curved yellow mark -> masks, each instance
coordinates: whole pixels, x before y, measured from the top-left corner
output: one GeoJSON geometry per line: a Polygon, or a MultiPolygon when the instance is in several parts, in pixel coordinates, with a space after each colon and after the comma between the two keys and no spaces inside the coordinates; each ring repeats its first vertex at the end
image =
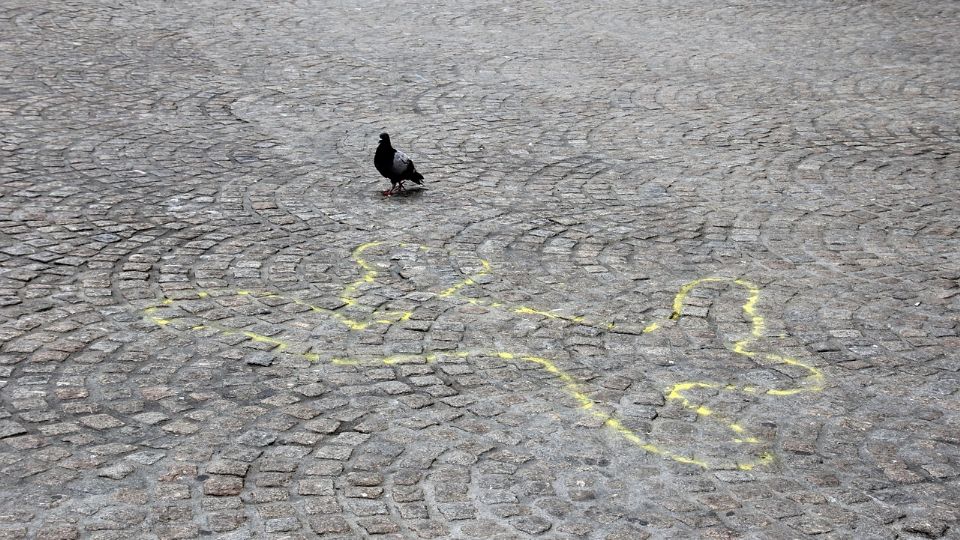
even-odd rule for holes
{"type": "MultiPolygon", "coordinates": [[[[678,319],[681,315],[686,297],[693,289],[702,284],[723,282],[735,284],[747,291],[747,299],[742,306],[742,310],[752,323],[749,337],[735,341],[732,347],[733,352],[750,358],[760,358],[767,362],[783,364],[796,367],[806,371],[807,375],[801,379],[798,385],[790,388],[766,389],[763,394],[780,397],[820,391],[823,387],[823,375],[820,370],[793,358],[775,354],[755,352],[749,349],[762,336],[766,325],[763,316],[758,313],[757,306],[760,296],[760,288],[753,283],[743,279],[711,277],[692,281],[682,286],[674,299],[672,319],[678,319]]],[[[732,384],[720,385],[709,382],[682,382],[674,384],[663,393],[667,400],[676,400],[685,408],[692,410],[699,416],[711,416],[715,412],[700,404],[694,404],[683,393],[698,388],[718,388],[724,391],[741,391],[747,393],[757,393],[758,388],[748,384],[740,388],[732,384]]],[[[738,435],[744,434],[747,430],[737,423],[716,416],[716,420],[738,435]]],[[[733,442],[757,444],[760,440],[755,437],[742,437],[734,436],[733,442]]]]}
{"type": "Polygon", "coordinates": [[[559,316],[553,313],[547,312],[524,306],[520,306],[513,309],[513,312],[519,314],[532,314],[544,316],[550,318],[559,318],[559,316]]]}
{"type": "Polygon", "coordinates": [[[240,333],[255,342],[264,343],[273,345],[281,350],[286,349],[288,345],[284,341],[250,331],[243,331],[240,333]]]}
{"type": "Polygon", "coordinates": [[[371,248],[381,245],[383,242],[377,241],[362,244],[353,250],[352,255],[352,259],[365,271],[359,280],[347,285],[342,291],[339,298],[345,305],[350,306],[356,305],[357,301],[354,297],[359,288],[364,284],[374,282],[378,274],[376,270],[362,256],[365,251],[371,248]]]}
{"type": "Polygon", "coordinates": [[[489,274],[491,270],[491,264],[486,259],[479,259],[482,269],[477,273],[467,277],[445,290],[439,293],[437,297],[446,298],[452,296],[458,292],[463,288],[467,286],[476,284],[475,278],[489,274]]]}
{"type": "Polygon", "coordinates": [[[692,457],[677,454],[651,443],[645,441],[631,429],[623,425],[621,421],[611,417],[605,421],[605,425],[611,428],[625,439],[649,453],[660,456],[681,463],[695,465],[706,469],[712,467],[708,462],[692,457]]]}

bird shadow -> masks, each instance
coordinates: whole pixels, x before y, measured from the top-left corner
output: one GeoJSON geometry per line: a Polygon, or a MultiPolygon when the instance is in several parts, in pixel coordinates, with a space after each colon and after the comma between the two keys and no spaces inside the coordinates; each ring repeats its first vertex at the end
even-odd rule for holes
{"type": "Polygon", "coordinates": [[[423,192],[427,191],[427,189],[422,187],[417,188],[409,188],[399,192],[392,194],[388,196],[383,196],[382,193],[383,192],[379,193],[383,199],[401,198],[403,199],[416,198],[421,197],[423,192]]]}

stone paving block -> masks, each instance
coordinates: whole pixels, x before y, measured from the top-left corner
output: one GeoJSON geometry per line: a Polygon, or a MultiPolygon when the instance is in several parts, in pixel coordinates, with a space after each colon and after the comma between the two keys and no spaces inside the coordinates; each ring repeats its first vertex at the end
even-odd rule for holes
{"type": "Polygon", "coordinates": [[[314,517],[309,519],[309,526],[313,532],[320,535],[334,533],[348,533],[352,530],[346,520],[339,516],[330,516],[314,517]]]}
{"type": "Polygon", "coordinates": [[[213,476],[203,482],[203,492],[205,495],[218,496],[226,496],[237,495],[242,491],[244,483],[243,479],[233,476],[213,476]]]}

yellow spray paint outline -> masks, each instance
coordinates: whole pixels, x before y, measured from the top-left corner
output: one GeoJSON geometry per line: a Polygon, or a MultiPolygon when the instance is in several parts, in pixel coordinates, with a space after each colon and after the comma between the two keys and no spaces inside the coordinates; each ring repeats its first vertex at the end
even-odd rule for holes
{"type": "MultiPolygon", "coordinates": [[[[766,320],[755,310],[761,293],[759,287],[744,279],[717,277],[707,277],[688,282],[680,288],[674,299],[671,320],[680,319],[686,298],[692,290],[706,283],[731,283],[747,290],[748,298],[741,308],[751,321],[750,336],[734,342],[732,349],[734,353],[776,364],[795,367],[808,372],[796,387],[763,390],[751,385],[722,384],[708,381],[680,381],[664,391],[664,398],[695,412],[699,417],[719,422],[733,432],[732,442],[740,444],[759,444],[761,440],[750,435],[741,424],[720,417],[709,407],[693,402],[683,393],[700,388],[778,396],[790,396],[805,392],[817,392],[823,389],[823,373],[816,368],[787,356],[748,350],[762,336],[766,320]]],[[[393,355],[373,360],[386,365],[407,362],[431,362],[444,355],[465,358],[471,356],[490,356],[533,363],[560,380],[566,391],[578,404],[578,408],[602,420],[604,425],[631,443],[648,452],[674,461],[706,468],[737,468],[745,471],[773,460],[772,454],[764,451],[756,460],[733,463],[712,463],[689,456],[677,454],[647,441],[614,417],[595,408],[596,403],[582,390],[581,383],[546,358],[504,351],[482,352],[460,352],[451,353],[432,353],[424,355],[393,355]]],[[[313,312],[330,316],[352,330],[364,330],[371,324],[390,324],[410,319],[411,311],[395,311],[375,312],[366,320],[356,320],[334,310],[313,305],[296,297],[274,292],[257,294],[241,289],[234,294],[266,298],[280,298],[308,308],[313,312]]],[[[353,250],[352,259],[363,271],[361,278],[347,285],[338,297],[345,307],[357,305],[356,295],[364,284],[375,282],[379,272],[363,257],[365,251],[384,244],[378,241],[362,244],[353,250]]],[[[472,297],[460,297],[472,304],[505,309],[515,314],[541,316],[606,329],[614,328],[614,323],[598,323],[579,316],[567,316],[525,306],[472,297]]],[[[190,330],[213,330],[226,335],[242,335],[255,342],[270,344],[278,351],[286,351],[292,344],[285,341],[249,331],[212,324],[191,326],[190,330]]],[[[482,269],[438,294],[441,298],[458,297],[463,288],[477,283],[475,279],[493,272],[489,261],[480,258],[482,269]]],[[[176,300],[166,298],[159,304],[142,310],[149,320],[162,327],[174,326],[172,320],[153,316],[158,309],[172,306],[176,300]]],[[[335,365],[359,365],[366,362],[356,359],[332,357],[328,360],[335,365]]],[[[319,362],[322,358],[316,353],[294,353],[312,362],[319,362]]],[[[649,333],[661,328],[661,322],[654,321],[646,325],[642,332],[649,333]]],[[[423,251],[430,251],[429,247],[413,244],[397,244],[403,247],[412,246],[423,251]]],[[[199,291],[196,298],[207,298],[211,293],[199,291]]]]}
{"type": "Polygon", "coordinates": [[[734,443],[759,443],[758,438],[749,435],[744,427],[739,423],[717,416],[714,410],[704,405],[693,403],[683,393],[700,388],[729,392],[741,392],[749,394],[762,394],[778,397],[822,391],[824,383],[823,373],[815,367],[793,358],[771,353],[763,353],[749,350],[750,346],[763,336],[763,331],[766,325],[765,320],[756,310],[760,295],[760,288],[747,280],[736,278],[709,277],[695,280],[683,285],[674,298],[673,309],[670,319],[675,320],[680,318],[687,295],[695,288],[706,283],[730,283],[738,286],[747,291],[748,295],[747,300],[742,306],[742,310],[752,323],[749,336],[734,342],[732,349],[734,353],[773,364],[779,364],[796,368],[806,373],[797,386],[787,388],[761,389],[752,385],[721,384],[703,381],[689,381],[679,382],[666,389],[664,396],[667,401],[674,400],[701,417],[713,417],[714,421],[722,423],[734,433],[734,443]]]}
{"type": "MultiPolygon", "coordinates": [[[[644,439],[637,433],[611,414],[598,409],[597,404],[584,390],[580,381],[559,367],[549,359],[537,356],[505,351],[455,351],[419,355],[415,354],[400,354],[368,359],[333,357],[328,358],[330,364],[339,366],[388,365],[415,363],[433,363],[445,357],[453,359],[465,359],[469,357],[489,357],[520,362],[528,362],[536,365],[563,383],[563,390],[575,400],[578,409],[589,415],[600,419],[606,427],[646,452],[680,463],[698,466],[705,469],[712,468],[738,468],[742,470],[752,469],[758,464],[771,461],[773,456],[766,451],[753,461],[729,463],[711,463],[702,459],[677,453],[644,439]]],[[[253,332],[216,325],[207,324],[177,329],[198,331],[211,330],[227,335],[242,335],[256,342],[272,344],[279,352],[294,348],[292,343],[253,332]]],[[[307,352],[303,353],[287,352],[316,364],[323,359],[318,353],[307,352]]],[[[164,320],[163,326],[171,325],[171,321],[164,320]]]]}

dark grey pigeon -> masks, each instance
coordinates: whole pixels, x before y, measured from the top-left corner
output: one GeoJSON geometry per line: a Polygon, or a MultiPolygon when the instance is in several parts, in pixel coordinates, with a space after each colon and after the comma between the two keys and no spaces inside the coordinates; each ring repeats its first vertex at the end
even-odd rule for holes
{"type": "Polygon", "coordinates": [[[401,151],[394,149],[391,144],[388,133],[381,133],[379,144],[375,154],[374,164],[379,173],[391,181],[392,185],[390,189],[383,192],[385,197],[404,190],[403,182],[409,180],[419,185],[423,184],[423,175],[416,171],[414,164],[410,157],[401,151]]]}

